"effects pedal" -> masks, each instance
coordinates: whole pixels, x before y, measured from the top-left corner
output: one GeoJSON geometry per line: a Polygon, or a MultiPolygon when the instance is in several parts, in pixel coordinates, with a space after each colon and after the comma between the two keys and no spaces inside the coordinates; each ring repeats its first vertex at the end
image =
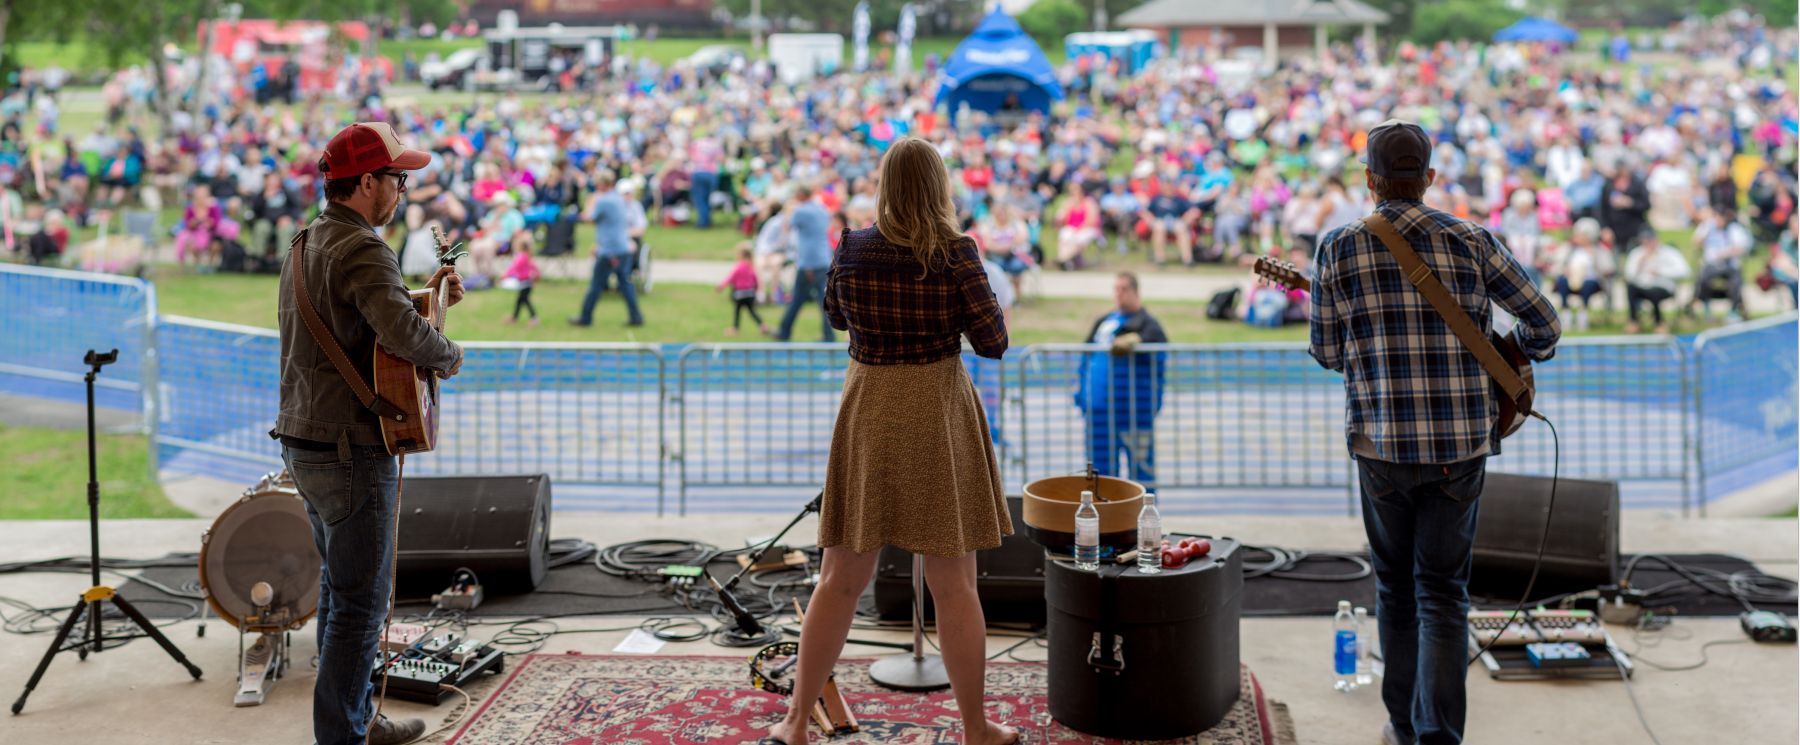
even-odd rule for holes
{"type": "Polygon", "coordinates": [[[431,600],[437,609],[471,611],[477,608],[483,600],[483,593],[482,588],[479,584],[453,585],[440,593],[432,595],[431,600]]]}
{"type": "Polygon", "coordinates": [[[393,698],[436,705],[455,695],[444,686],[466,689],[478,678],[486,674],[503,672],[504,666],[504,653],[479,640],[460,638],[453,634],[442,634],[412,648],[397,653],[387,652],[380,654],[372,661],[371,680],[380,686],[384,672],[387,676],[387,694],[393,698]]]}
{"type": "Polygon", "coordinates": [[[429,629],[422,625],[414,624],[397,623],[389,625],[381,645],[383,651],[391,653],[401,653],[411,648],[429,634],[429,629]]]}
{"type": "Polygon", "coordinates": [[[1525,645],[1527,658],[1533,666],[1538,668],[1579,667],[1588,665],[1592,658],[1589,652],[1579,644],[1573,642],[1547,643],[1542,642],[1525,645]]]}
{"type": "Polygon", "coordinates": [[[797,550],[791,550],[784,547],[778,547],[768,553],[761,562],[752,566],[753,557],[749,554],[739,554],[736,561],[740,568],[747,568],[752,572],[758,572],[807,566],[808,558],[805,552],[797,550]]]}
{"type": "Polygon", "coordinates": [[[663,578],[671,589],[688,589],[693,587],[705,573],[704,567],[685,565],[669,565],[657,570],[659,576],[663,578]]]}
{"type": "Polygon", "coordinates": [[[1758,610],[1745,612],[1740,615],[1741,626],[1750,639],[1759,642],[1796,643],[1796,629],[1784,615],[1775,612],[1758,610]]]}
{"type": "Polygon", "coordinates": [[[1607,640],[1599,619],[1593,612],[1582,610],[1540,610],[1528,610],[1515,618],[1513,611],[1470,611],[1468,615],[1469,635],[1479,646],[1514,646],[1545,642],[1555,643],[1572,642],[1583,644],[1605,644],[1607,640]]]}

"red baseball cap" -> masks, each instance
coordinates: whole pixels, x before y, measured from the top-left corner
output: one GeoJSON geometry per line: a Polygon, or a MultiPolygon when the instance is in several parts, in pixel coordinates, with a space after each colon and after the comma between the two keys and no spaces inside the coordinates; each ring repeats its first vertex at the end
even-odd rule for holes
{"type": "Polygon", "coordinates": [[[387,168],[410,171],[422,168],[430,162],[431,156],[425,152],[405,148],[398,139],[390,125],[384,122],[359,122],[345,128],[332,138],[326,146],[323,157],[327,178],[334,179],[356,177],[387,168]]]}

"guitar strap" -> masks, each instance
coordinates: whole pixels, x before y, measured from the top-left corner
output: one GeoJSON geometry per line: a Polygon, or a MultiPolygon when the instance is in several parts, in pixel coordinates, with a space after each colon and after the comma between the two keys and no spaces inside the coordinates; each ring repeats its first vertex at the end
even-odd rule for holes
{"type": "Polygon", "coordinates": [[[395,405],[376,395],[351,362],[318,313],[307,290],[303,258],[310,227],[297,232],[290,244],[290,271],[293,276],[297,308],[310,334],[344,379],[363,406],[381,418],[404,421],[405,413],[395,405]]]}
{"type": "Polygon", "coordinates": [[[1521,401],[1527,390],[1526,384],[1513,367],[1508,364],[1490,340],[1479,329],[1463,308],[1454,300],[1435,274],[1387,219],[1379,212],[1363,219],[1363,223],[1380,239],[1394,257],[1408,280],[1431,304],[1467,350],[1474,355],[1488,374],[1513,401],[1521,401]]]}

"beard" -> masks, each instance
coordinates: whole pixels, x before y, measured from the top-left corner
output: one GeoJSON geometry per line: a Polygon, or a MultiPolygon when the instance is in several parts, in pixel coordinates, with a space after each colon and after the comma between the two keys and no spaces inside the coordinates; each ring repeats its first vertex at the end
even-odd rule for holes
{"type": "Polygon", "coordinates": [[[387,199],[385,204],[378,204],[372,227],[381,228],[391,223],[395,216],[400,198],[399,193],[395,192],[392,196],[387,199]]]}

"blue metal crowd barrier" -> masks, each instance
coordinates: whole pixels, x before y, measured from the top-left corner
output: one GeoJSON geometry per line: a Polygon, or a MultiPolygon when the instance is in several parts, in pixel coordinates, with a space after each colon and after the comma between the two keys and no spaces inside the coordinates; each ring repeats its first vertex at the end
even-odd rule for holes
{"type": "MultiPolygon", "coordinates": [[[[424,474],[549,473],[557,484],[559,508],[666,512],[786,511],[823,482],[848,355],[835,344],[729,344],[674,347],[634,344],[469,342],[462,373],[445,384],[443,438],[436,452],[409,457],[409,472],[424,474]]],[[[1051,344],[1015,349],[1002,361],[963,356],[989,416],[1007,490],[1016,492],[1031,480],[1096,467],[1154,483],[1170,513],[1355,514],[1355,475],[1344,446],[1342,382],[1318,367],[1299,343],[1143,346],[1124,359],[1096,346],[1051,344]]],[[[1539,407],[1561,432],[1560,450],[1542,423],[1530,422],[1490,464],[1498,472],[1619,480],[1627,506],[1686,510],[1796,466],[1796,316],[1791,314],[1702,334],[1690,348],[1669,337],[1570,339],[1537,371],[1539,407]]],[[[0,393],[79,399],[82,352],[119,346],[123,360],[103,378],[115,406],[143,411],[154,451],[153,467],[247,481],[279,464],[277,445],[266,435],[278,409],[279,341],[271,330],[154,315],[154,288],[137,280],[0,265],[0,393]]]]}

